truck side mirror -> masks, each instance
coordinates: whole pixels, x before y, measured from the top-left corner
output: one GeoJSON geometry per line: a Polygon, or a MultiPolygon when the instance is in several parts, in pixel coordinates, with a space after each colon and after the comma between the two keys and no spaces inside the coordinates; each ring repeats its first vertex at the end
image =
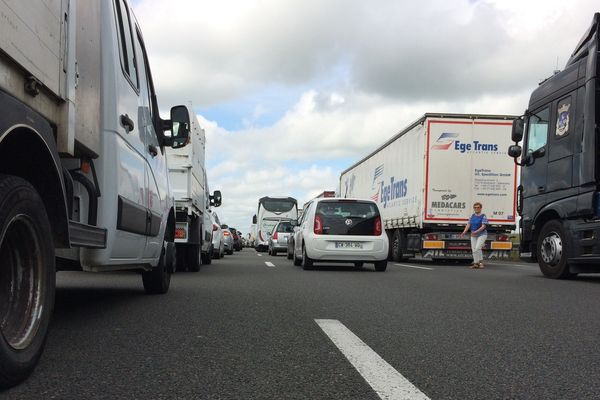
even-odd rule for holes
{"type": "Polygon", "coordinates": [[[257,224],[257,217],[255,214],[252,219],[252,223],[255,224],[257,224]]]}
{"type": "Polygon", "coordinates": [[[521,141],[523,137],[524,127],[524,122],[523,118],[519,118],[514,120],[513,119],[512,127],[512,131],[511,135],[512,139],[515,143],[517,143],[521,141]]]}
{"type": "Polygon", "coordinates": [[[190,133],[190,116],[186,106],[180,105],[171,108],[169,126],[170,124],[171,136],[164,138],[163,145],[172,147],[173,148],[179,148],[187,145],[190,133]]]}
{"type": "Polygon", "coordinates": [[[521,156],[522,152],[522,150],[521,146],[517,145],[510,145],[508,149],[508,154],[510,157],[517,158],[521,156]]]}
{"type": "Polygon", "coordinates": [[[545,150],[545,146],[540,148],[539,148],[532,153],[532,155],[534,159],[543,157],[544,156],[546,151],[545,150]]]}
{"type": "Polygon", "coordinates": [[[209,196],[211,205],[215,207],[219,207],[222,203],[222,196],[220,191],[219,190],[215,190],[212,196],[209,196]]]}

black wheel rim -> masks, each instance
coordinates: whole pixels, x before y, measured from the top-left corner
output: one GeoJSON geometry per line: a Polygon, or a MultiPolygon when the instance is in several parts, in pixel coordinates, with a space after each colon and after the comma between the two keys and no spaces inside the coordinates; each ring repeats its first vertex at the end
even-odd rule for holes
{"type": "Polygon", "coordinates": [[[0,242],[0,330],[4,338],[10,346],[16,350],[26,349],[31,343],[37,332],[43,311],[43,295],[46,283],[43,272],[44,268],[42,256],[43,250],[33,222],[30,218],[21,214],[16,216],[8,223],[0,242]]]}

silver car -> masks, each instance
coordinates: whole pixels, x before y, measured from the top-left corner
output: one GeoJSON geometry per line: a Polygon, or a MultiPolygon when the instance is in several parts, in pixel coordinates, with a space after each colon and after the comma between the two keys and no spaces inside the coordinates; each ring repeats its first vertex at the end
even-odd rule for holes
{"type": "Polygon", "coordinates": [[[289,239],[294,230],[292,225],[290,221],[286,220],[282,220],[277,223],[270,234],[268,234],[268,254],[274,256],[279,252],[287,250],[288,242],[289,239]]]}
{"type": "Polygon", "coordinates": [[[222,223],[221,227],[223,232],[224,246],[224,250],[226,254],[231,255],[233,254],[234,250],[234,242],[233,237],[230,231],[228,225],[222,223]]]}
{"type": "Polygon", "coordinates": [[[212,253],[212,258],[219,259],[223,257],[225,253],[224,242],[224,238],[223,231],[220,225],[220,222],[217,213],[213,211],[210,214],[213,230],[212,253]]]}

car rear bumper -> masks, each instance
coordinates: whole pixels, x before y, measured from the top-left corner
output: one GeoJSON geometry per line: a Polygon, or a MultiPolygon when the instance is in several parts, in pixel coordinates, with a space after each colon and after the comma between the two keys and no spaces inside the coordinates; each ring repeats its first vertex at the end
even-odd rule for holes
{"type": "Polygon", "coordinates": [[[316,235],[305,239],[305,243],[307,256],[314,260],[323,261],[378,261],[387,259],[389,246],[387,236],[384,234],[378,237],[374,236],[340,236],[316,235]],[[363,248],[340,248],[338,243],[348,243],[346,242],[360,243],[363,248]]]}

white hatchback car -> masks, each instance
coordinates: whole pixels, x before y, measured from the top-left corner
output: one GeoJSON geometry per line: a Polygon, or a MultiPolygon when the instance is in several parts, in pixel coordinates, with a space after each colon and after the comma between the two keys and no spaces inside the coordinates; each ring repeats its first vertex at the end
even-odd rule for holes
{"type": "Polygon", "coordinates": [[[380,213],[376,203],[367,199],[317,198],[307,204],[303,214],[294,230],[293,245],[293,257],[295,265],[302,265],[304,269],[312,269],[315,262],[338,262],[353,263],[357,267],[362,267],[363,263],[374,263],[376,271],[385,271],[387,267],[387,260],[389,244],[388,237],[383,228],[380,213]]]}

